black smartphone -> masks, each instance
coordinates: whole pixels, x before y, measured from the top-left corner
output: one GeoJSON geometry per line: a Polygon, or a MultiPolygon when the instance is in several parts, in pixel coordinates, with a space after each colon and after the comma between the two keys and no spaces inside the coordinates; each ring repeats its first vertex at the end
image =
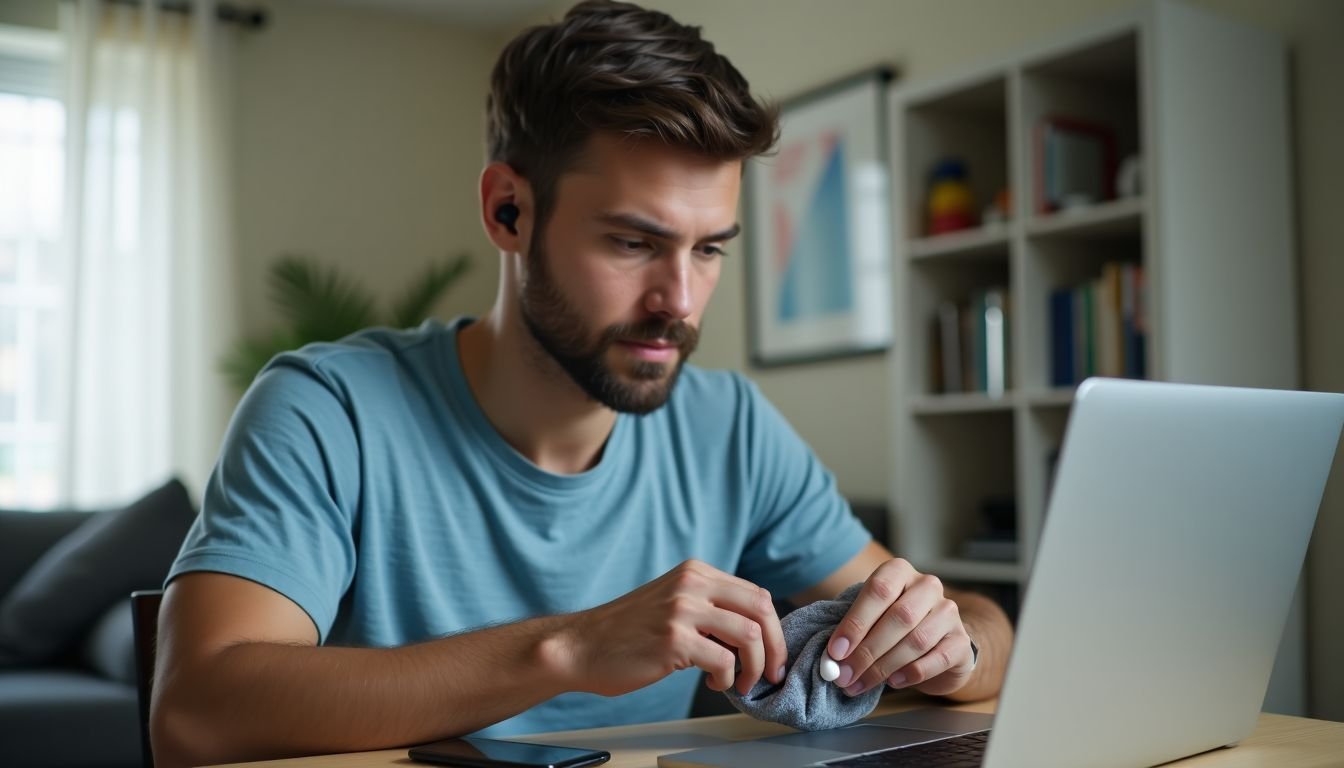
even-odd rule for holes
{"type": "Polygon", "coordinates": [[[409,758],[418,761],[473,768],[573,768],[603,764],[611,758],[609,752],[475,737],[465,737],[420,745],[409,750],[409,758]]]}

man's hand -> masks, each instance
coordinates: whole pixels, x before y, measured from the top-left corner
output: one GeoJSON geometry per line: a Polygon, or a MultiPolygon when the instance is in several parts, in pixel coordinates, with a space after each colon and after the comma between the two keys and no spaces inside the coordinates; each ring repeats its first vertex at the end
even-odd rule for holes
{"type": "Polygon", "coordinates": [[[689,560],[653,581],[607,604],[569,615],[559,643],[552,649],[560,665],[570,670],[572,688],[610,696],[620,695],[656,682],[676,670],[698,667],[709,674],[708,687],[721,692],[736,684],[737,692],[745,694],[763,675],[772,682],[780,682],[786,672],[787,650],[769,591],[699,561],[689,560]],[[734,670],[740,659],[740,673],[734,670]]]}
{"type": "Polygon", "coordinates": [[[828,652],[840,665],[840,676],[834,681],[852,697],[886,682],[896,688],[913,687],[930,695],[946,695],[963,687],[971,677],[973,658],[969,637],[961,619],[957,604],[946,596],[939,578],[918,572],[904,559],[896,558],[884,562],[869,576],[855,601],[829,641],[828,652]]]}

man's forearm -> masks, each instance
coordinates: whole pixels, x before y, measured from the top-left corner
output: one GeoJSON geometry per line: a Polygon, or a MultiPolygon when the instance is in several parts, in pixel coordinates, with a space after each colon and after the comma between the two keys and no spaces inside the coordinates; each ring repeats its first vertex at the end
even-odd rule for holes
{"type": "Polygon", "coordinates": [[[395,649],[368,649],[243,642],[181,666],[157,682],[152,719],[155,764],[172,768],[183,765],[386,748],[462,735],[507,718],[570,688],[557,648],[569,617],[543,617],[395,649]]]}
{"type": "Polygon", "coordinates": [[[970,679],[962,688],[946,697],[960,701],[976,701],[997,696],[1001,688],[1013,642],[1013,630],[1007,616],[997,604],[982,595],[968,592],[948,590],[948,595],[957,605],[963,624],[979,650],[978,661],[970,679]]]}

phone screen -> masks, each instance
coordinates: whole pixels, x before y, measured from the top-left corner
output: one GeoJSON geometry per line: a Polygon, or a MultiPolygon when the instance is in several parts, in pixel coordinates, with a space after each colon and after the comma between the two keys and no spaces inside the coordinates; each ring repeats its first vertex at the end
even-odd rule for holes
{"type": "Polygon", "coordinates": [[[411,759],[454,766],[468,766],[474,768],[512,766],[518,768],[574,768],[604,763],[611,758],[609,752],[473,737],[466,737],[430,743],[413,748],[408,753],[411,759]]]}

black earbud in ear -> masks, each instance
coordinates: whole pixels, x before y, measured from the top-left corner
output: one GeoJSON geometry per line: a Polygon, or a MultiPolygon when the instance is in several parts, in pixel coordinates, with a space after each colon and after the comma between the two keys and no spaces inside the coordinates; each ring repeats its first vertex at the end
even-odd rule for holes
{"type": "Polygon", "coordinates": [[[514,235],[518,234],[516,227],[516,222],[520,214],[518,207],[511,203],[504,203],[497,208],[495,212],[495,219],[502,224],[514,235]]]}

